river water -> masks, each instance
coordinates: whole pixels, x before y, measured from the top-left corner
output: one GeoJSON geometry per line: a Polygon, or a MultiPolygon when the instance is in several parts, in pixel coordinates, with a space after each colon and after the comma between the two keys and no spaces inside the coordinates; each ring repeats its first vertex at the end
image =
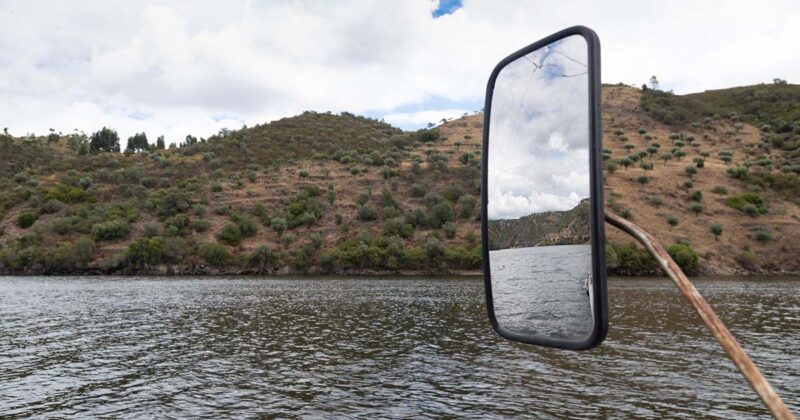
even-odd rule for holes
{"type": "MultiPolygon", "coordinates": [[[[669,281],[662,279],[609,279],[611,333],[599,349],[583,352],[544,349],[511,343],[496,336],[487,322],[481,280],[434,278],[370,279],[102,278],[0,278],[0,417],[47,416],[197,417],[244,416],[417,417],[466,416],[482,418],[512,416],[544,417],[755,417],[767,415],[757,398],[669,281]]],[[[699,289],[717,310],[794,412],[800,411],[800,279],[754,279],[696,280],[699,289]]]]}
{"type": "Polygon", "coordinates": [[[496,320],[500,328],[528,337],[535,336],[560,339],[574,342],[586,339],[592,331],[594,323],[589,292],[590,278],[592,271],[591,245],[587,244],[574,245],[546,246],[493,250],[489,252],[493,302],[496,320]]]}

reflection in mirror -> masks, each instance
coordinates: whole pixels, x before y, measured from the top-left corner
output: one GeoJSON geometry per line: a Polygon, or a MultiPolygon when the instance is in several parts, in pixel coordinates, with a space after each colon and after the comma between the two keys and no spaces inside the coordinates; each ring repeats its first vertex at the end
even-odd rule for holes
{"type": "Polygon", "coordinates": [[[524,336],[573,341],[585,340],[594,328],[592,304],[592,259],[590,227],[590,151],[588,46],[583,36],[571,35],[512,61],[499,72],[495,81],[490,111],[487,175],[488,189],[487,207],[490,274],[495,318],[501,329],[524,336]]]}

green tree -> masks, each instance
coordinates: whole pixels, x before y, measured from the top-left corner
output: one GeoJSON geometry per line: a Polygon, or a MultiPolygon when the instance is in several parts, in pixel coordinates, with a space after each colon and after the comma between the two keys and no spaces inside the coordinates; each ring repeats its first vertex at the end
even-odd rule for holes
{"type": "Polygon", "coordinates": [[[102,129],[96,132],[91,135],[89,144],[91,152],[119,152],[120,150],[119,137],[116,131],[107,127],[103,127],[102,129]]]}
{"type": "Polygon", "coordinates": [[[272,219],[270,224],[271,228],[277,232],[280,237],[287,228],[287,223],[285,219],[283,218],[277,217],[272,219]]]}
{"type": "Polygon", "coordinates": [[[158,137],[156,143],[156,149],[162,150],[165,149],[165,139],[163,135],[162,135],[158,137]]]}
{"type": "Polygon", "coordinates": [[[150,146],[146,135],[143,131],[142,133],[138,133],[133,136],[128,138],[127,146],[126,147],[126,151],[137,152],[149,150],[150,146]]]}
{"type": "Polygon", "coordinates": [[[711,224],[709,228],[710,232],[714,235],[716,241],[719,237],[723,232],[723,228],[722,225],[718,224],[714,223],[716,224],[711,224]]]}

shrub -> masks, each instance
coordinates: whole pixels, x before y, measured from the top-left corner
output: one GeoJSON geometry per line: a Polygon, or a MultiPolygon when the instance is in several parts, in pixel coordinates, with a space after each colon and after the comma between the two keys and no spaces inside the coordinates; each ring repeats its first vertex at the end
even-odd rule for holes
{"type": "Polygon", "coordinates": [[[56,199],[48,199],[42,206],[39,211],[43,214],[53,214],[59,212],[63,207],[63,203],[56,199]]]}
{"type": "Polygon", "coordinates": [[[698,257],[695,251],[687,244],[678,243],[672,245],[667,248],[667,252],[686,274],[690,274],[695,272],[698,264],[698,257]]]}
{"type": "Polygon", "coordinates": [[[167,252],[163,243],[160,239],[152,238],[137,238],[129,244],[125,255],[125,259],[129,265],[137,269],[143,269],[149,266],[160,264],[166,259],[167,252]]]}
{"type": "Polygon", "coordinates": [[[461,196],[458,200],[458,217],[465,219],[471,218],[473,214],[477,205],[477,201],[476,198],[469,194],[466,194],[461,196]]]}
{"type": "Polygon", "coordinates": [[[109,241],[124,238],[130,232],[130,228],[128,224],[120,220],[113,220],[111,221],[94,224],[91,229],[92,237],[96,240],[100,241],[105,240],[109,241]]]}
{"type": "Polygon", "coordinates": [[[688,190],[689,189],[693,188],[694,185],[692,181],[690,180],[688,180],[684,182],[683,181],[682,186],[683,188],[688,190]]]}
{"type": "Polygon", "coordinates": [[[626,219],[631,219],[632,215],[632,211],[628,208],[625,208],[620,211],[620,216],[626,219]]]}
{"type": "Polygon", "coordinates": [[[446,187],[443,192],[444,198],[449,201],[455,203],[462,196],[464,192],[462,187],[456,184],[451,184],[446,187]]]}
{"type": "Polygon", "coordinates": [[[247,263],[249,267],[256,268],[261,271],[264,271],[275,265],[279,262],[279,256],[277,252],[271,250],[263,244],[247,256],[247,263]]]}
{"type": "Polygon", "coordinates": [[[749,251],[743,251],[735,257],[735,261],[741,266],[746,269],[750,270],[754,270],[758,268],[756,255],[749,251]]]}
{"type": "Polygon", "coordinates": [[[231,246],[236,246],[240,244],[242,239],[242,234],[238,226],[234,223],[227,222],[217,236],[218,239],[224,243],[231,246]]]}
{"type": "Polygon", "coordinates": [[[395,199],[391,191],[384,188],[381,192],[379,196],[379,203],[384,207],[398,207],[397,201],[395,199]]]}
{"type": "Polygon", "coordinates": [[[693,203],[689,205],[689,210],[695,214],[696,216],[703,212],[704,208],[701,204],[697,203],[693,203]]]}
{"type": "Polygon", "coordinates": [[[763,229],[756,229],[753,233],[756,240],[760,242],[768,242],[772,240],[773,239],[771,234],[767,231],[763,229]]]}
{"type": "Polygon", "coordinates": [[[643,185],[649,183],[650,177],[646,175],[642,175],[637,178],[637,180],[638,182],[643,185]]]}
{"type": "Polygon", "coordinates": [[[431,210],[431,219],[430,217],[431,226],[438,228],[442,226],[444,223],[449,222],[454,220],[454,213],[452,207],[449,203],[445,202],[440,203],[435,205],[431,210]]]}
{"type": "Polygon", "coordinates": [[[659,196],[652,196],[648,198],[648,203],[654,207],[658,207],[663,204],[663,199],[659,196]]]}
{"type": "Polygon", "coordinates": [[[701,191],[697,190],[695,191],[689,195],[689,199],[692,201],[698,202],[702,200],[703,195],[701,191]]]}
{"type": "Polygon", "coordinates": [[[282,244],[284,247],[288,247],[291,243],[293,243],[295,239],[295,235],[291,233],[287,233],[283,235],[282,235],[280,239],[282,244]]]}
{"type": "Polygon", "coordinates": [[[650,272],[656,268],[656,262],[648,251],[637,247],[632,242],[621,246],[610,244],[606,245],[606,254],[607,266],[610,272],[614,273],[629,274],[638,274],[650,272]]]}
{"type": "Polygon", "coordinates": [[[686,166],[684,170],[687,176],[691,178],[693,175],[697,173],[697,168],[693,166],[686,166]]]}
{"type": "Polygon", "coordinates": [[[451,222],[448,222],[444,224],[443,228],[445,235],[448,239],[452,239],[456,237],[457,228],[456,224],[451,222]]]}
{"type": "Polygon", "coordinates": [[[173,236],[182,235],[185,228],[189,226],[190,222],[189,217],[184,214],[178,214],[167,219],[164,224],[168,232],[173,236]]]}
{"type": "Polygon", "coordinates": [[[256,235],[258,231],[258,225],[255,221],[248,217],[242,214],[236,213],[231,216],[230,219],[238,228],[240,232],[242,238],[247,238],[252,237],[256,235]]]}
{"type": "Polygon", "coordinates": [[[343,221],[343,217],[340,213],[336,212],[334,216],[334,220],[336,225],[341,225],[343,221]]]}
{"type": "Polygon", "coordinates": [[[727,201],[727,205],[732,208],[742,211],[749,215],[754,216],[767,213],[767,208],[762,198],[754,193],[749,192],[736,196],[730,197],[727,201]]]}
{"type": "Polygon", "coordinates": [[[197,220],[193,222],[192,221],[191,227],[194,231],[200,233],[206,232],[211,229],[211,224],[209,221],[205,220],[197,220]]]}
{"type": "Polygon", "coordinates": [[[673,227],[678,225],[680,223],[679,222],[678,218],[672,215],[670,215],[666,217],[666,221],[670,227],[670,229],[673,227]]]}
{"type": "Polygon", "coordinates": [[[231,256],[225,246],[215,243],[203,243],[198,250],[198,254],[210,265],[216,267],[224,267],[228,262],[231,256]]]}
{"type": "Polygon", "coordinates": [[[376,209],[371,205],[367,204],[358,207],[357,214],[358,219],[362,221],[375,221],[378,217],[378,213],[376,209]]]}
{"type": "Polygon", "coordinates": [[[270,224],[271,228],[277,232],[279,236],[283,234],[283,233],[287,228],[287,223],[285,219],[284,218],[276,217],[271,220],[270,224]]]}
{"type": "Polygon", "coordinates": [[[37,221],[38,217],[36,214],[29,212],[22,212],[18,217],[16,222],[17,226],[23,229],[26,229],[30,227],[37,221]]]}
{"type": "Polygon", "coordinates": [[[417,183],[416,183],[411,186],[410,191],[410,195],[415,198],[419,198],[423,197],[427,194],[428,190],[426,185],[417,183]]]}
{"type": "Polygon", "coordinates": [[[714,236],[716,241],[719,237],[722,233],[723,229],[722,225],[714,223],[716,224],[710,224],[709,230],[714,236]]]}
{"type": "Polygon", "coordinates": [[[723,186],[716,186],[710,191],[713,193],[723,195],[728,193],[727,188],[726,188],[723,186]]]}

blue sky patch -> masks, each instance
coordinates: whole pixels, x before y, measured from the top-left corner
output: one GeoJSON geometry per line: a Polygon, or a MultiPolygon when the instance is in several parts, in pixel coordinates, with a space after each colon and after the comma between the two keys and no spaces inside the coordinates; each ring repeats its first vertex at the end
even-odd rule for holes
{"type": "Polygon", "coordinates": [[[438,18],[442,16],[451,14],[463,6],[462,1],[460,0],[439,0],[438,7],[432,11],[432,15],[434,18],[438,18]]]}

